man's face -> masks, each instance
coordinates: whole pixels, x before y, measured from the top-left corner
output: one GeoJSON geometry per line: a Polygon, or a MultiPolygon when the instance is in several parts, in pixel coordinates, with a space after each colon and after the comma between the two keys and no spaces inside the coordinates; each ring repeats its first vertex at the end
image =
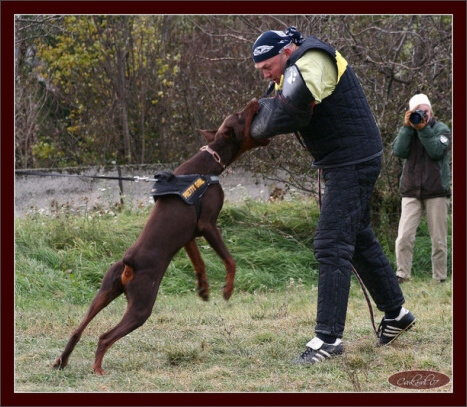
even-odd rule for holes
{"type": "Polygon", "coordinates": [[[271,58],[261,62],[254,64],[255,68],[261,70],[263,73],[264,78],[273,81],[277,84],[279,84],[282,75],[285,69],[286,63],[288,56],[286,52],[283,52],[271,58]]]}

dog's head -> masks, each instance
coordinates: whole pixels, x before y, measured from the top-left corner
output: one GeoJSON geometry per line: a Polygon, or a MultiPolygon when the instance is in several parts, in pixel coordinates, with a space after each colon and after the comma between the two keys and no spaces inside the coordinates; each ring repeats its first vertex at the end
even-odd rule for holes
{"type": "Polygon", "coordinates": [[[216,130],[200,130],[200,132],[204,137],[208,143],[221,139],[235,146],[237,150],[232,162],[245,152],[254,148],[268,145],[270,141],[269,139],[257,140],[251,137],[250,132],[251,123],[255,115],[259,108],[259,103],[257,99],[252,99],[242,111],[227,116],[221,126],[216,130]]]}

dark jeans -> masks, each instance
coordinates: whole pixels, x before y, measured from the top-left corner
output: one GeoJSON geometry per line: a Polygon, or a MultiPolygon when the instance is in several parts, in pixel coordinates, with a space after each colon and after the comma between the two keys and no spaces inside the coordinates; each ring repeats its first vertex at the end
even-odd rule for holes
{"type": "Polygon", "coordinates": [[[323,170],[325,189],[318,225],[314,241],[314,252],[319,265],[318,302],[316,332],[335,336],[341,338],[344,332],[351,277],[352,267],[357,271],[379,310],[388,311],[396,309],[404,303],[404,298],[395,274],[370,226],[370,206],[372,193],[381,168],[381,157],[359,164],[323,170]]]}

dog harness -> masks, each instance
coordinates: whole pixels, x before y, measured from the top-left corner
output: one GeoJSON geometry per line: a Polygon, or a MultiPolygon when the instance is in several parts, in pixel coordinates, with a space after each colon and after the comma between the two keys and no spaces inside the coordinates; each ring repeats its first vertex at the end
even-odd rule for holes
{"type": "Polygon", "coordinates": [[[156,180],[151,191],[151,193],[155,202],[159,196],[170,195],[177,195],[186,203],[190,205],[195,205],[198,219],[199,218],[201,202],[202,197],[210,185],[219,183],[219,177],[215,175],[202,175],[198,174],[182,175],[175,175],[169,172],[159,172],[154,177],[156,180]]]}

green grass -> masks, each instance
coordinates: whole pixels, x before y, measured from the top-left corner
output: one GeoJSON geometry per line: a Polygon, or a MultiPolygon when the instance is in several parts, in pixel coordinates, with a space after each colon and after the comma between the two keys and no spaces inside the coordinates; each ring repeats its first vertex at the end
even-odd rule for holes
{"type": "MultiPolygon", "coordinates": [[[[15,339],[15,390],[19,392],[364,392],[408,392],[391,386],[387,380],[390,375],[405,370],[434,370],[452,376],[452,295],[451,278],[441,285],[431,280],[430,265],[415,263],[413,279],[402,286],[407,304],[418,320],[414,328],[389,347],[377,348],[366,301],[356,280],[352,281],[345,335],[346,355],[312,367],[297,366],[289,363],[304,350],[305,343],[312,337],[315,322],[317,291],[317,264],[311,249],[318,211],[313,201],[266,203],[246,202],[241,205],[227,205],[221,213],[219,223],[225,240],[237,263],[236,288],[229,303],[222,300],[221,291],[225,274],[221,261],[202,238],[199,245],[207,266],[211,287],[211,301],[203,302],[196,294],[192,267],[183,251],[176,255],[163,280],[152,316],[143,326],[114,344],[106,354],[103,365],[108,375],[101,377],[91,373],[98,337],[117,323],[125,311],[126,301],[122,295],[95,318],[85,331],[70,359],[68,367],[61,372],[50,368],[63,349],[69,336],[84,315],[106,269],[123,254],[138,236],[147,218],[147,211],[123,212],[114,216],[91,214],[76,217],[66,213],[47,216],[36,214],[16,220],[15,339]]],[[[416,244],[423,252],[430,243],[423,224],[416,244]]],[[[451,392],[450,384],[430,392],[451,392]]],[[[374,308],[377,325],[383,315],[374,308]]]]}

